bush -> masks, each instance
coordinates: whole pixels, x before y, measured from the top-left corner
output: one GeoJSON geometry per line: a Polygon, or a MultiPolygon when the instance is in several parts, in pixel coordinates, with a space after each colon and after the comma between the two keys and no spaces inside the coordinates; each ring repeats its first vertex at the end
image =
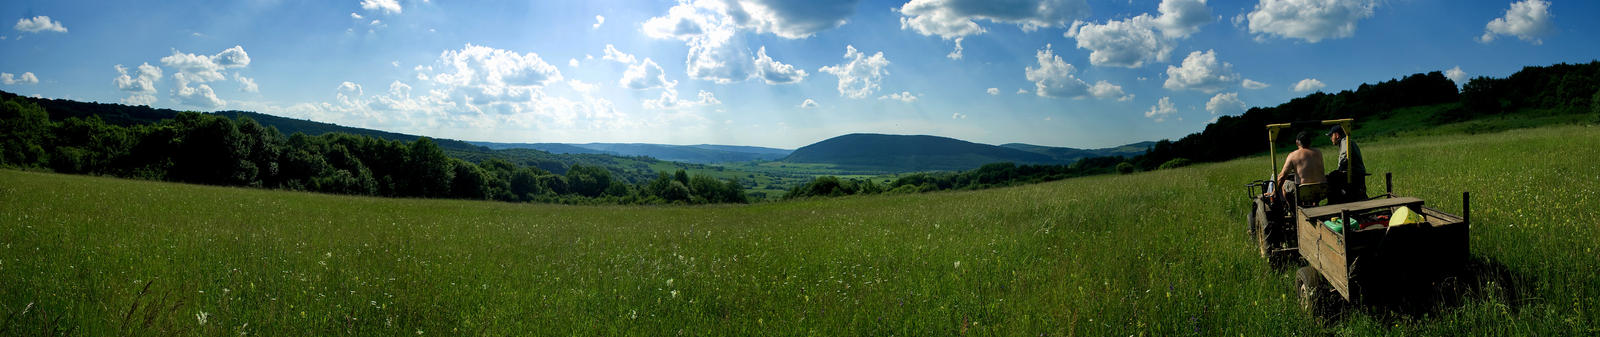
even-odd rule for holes
{"type": "Polygon", "coordinates": [[[1134,167],[1131,163],[1127,162],[1123,162],[1116,165],[1115,170],[1120,174],[1128,174],[1134,172],[1134,167]]]}
{"type": "Polygon", "coordinates": [[[1191,164],[1191,161],[1185,158],[1175,158],[1160,165],[1159,168],[1163,170],[1177,168],[1187,166],[1191,164]]]}

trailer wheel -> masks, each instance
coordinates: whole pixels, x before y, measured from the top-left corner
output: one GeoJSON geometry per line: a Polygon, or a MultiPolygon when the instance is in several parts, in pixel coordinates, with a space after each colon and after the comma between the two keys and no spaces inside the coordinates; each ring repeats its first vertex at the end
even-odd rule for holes
{"type": "Polygon", "coordinates": [[[1305,311],[1314,315],[1321,315],[1327,306],[1328,292],[1325,281],[1319,272],[1314,267],[1306,266],[1298,269],[1296,279],[1296,289],[1298,293],[1300,306],[1305,311]]]}

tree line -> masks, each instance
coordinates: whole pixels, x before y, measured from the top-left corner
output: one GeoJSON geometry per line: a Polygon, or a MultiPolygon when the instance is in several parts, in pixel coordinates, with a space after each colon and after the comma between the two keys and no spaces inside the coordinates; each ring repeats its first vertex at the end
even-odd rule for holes
{"type": "Polygon", "coordinates": [[[881,185],[869,179],[844,179],[834,176],[822,176],[792,187],[782,198],[787,199],[857,195],[918,193],[947,190],[972,190],[1040,183],[1082,176],[1112,173],[1116,171],[1117,164],[1125,162],[1122,156],[1086,158],[1069,165],[1018,165],[1010,162],[992,163],[971,170],[956,172],[926,172],[903,175],[881,185]]]}
{"type": "Polygon", "coordinates": [[[570,203],[656,204],[667,203],[748,203],[741,182],[700,175],[690,176],[681,169],[674,174],[662,173],[645,183],[631,184],[604,167],[574,164],[559,175],[536,166],[519,165],[494,157],[475,163],[451,157],[433,140],[425,137],[406,142],[336,132],[310,136],[298,132],[287,136],[246,116],[230,117],[181,111],[172,118],[144,124],[116,125],[105,123],[97,114],[51,121],[49,111],[24,98],[12,96],[0,103],[0,166],[70,173],[229,186],[240,186],[356,195],[570,203]]]}

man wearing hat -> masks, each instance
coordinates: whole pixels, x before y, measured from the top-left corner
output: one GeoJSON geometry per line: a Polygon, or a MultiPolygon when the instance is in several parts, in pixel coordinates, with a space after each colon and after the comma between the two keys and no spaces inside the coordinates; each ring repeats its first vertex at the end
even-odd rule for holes
{"type": "Polygon", "coordinates": [[[1339,153],[1336,168],[1326,176],[1330,185],[1330,204],[1358,201],[1367,199],[1365,178],[1366,172],[1360,151],[1356,144],[1350,140],[1346,131],[1340,125],[1335,125],[1329,130],[1328,135],[1332,143],[1339,148],[1339,153]]]}

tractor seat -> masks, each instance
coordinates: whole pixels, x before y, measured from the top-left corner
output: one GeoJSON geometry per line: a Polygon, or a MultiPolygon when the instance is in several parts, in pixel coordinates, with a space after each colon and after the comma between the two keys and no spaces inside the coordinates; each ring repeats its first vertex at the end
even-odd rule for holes
{"type": "Polygon", "coordinates": [[[1318,206],[1321,201],[1326,197],[1327,191],[1327,185],[1324,183],[1313,183],[1309,184],[1300,184],[1296,186],[1295,192],[1296,202],[1299,206],[1306,207],[1313,207],[1318,206]]]}

